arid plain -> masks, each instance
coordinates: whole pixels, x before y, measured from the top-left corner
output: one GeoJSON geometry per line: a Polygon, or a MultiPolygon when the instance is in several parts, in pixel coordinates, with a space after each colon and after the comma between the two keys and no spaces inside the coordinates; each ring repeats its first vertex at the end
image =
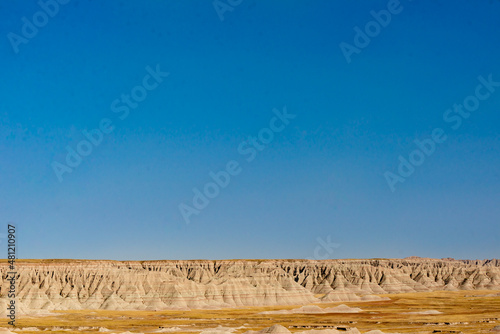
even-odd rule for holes
{"type": "Polygon", "coordinates": [[[324,334],[349,333],[500,333],[500,289],[500,260],[471,261],[465,260],[408,258],[404,259],[339,260],[314,261],[310,260],[141,261],[23,260],[17,262],[16,327],[9,326],[5,311],[9,302],[7,276],[8,267],[5,261],[0,266],[3,278],[0,293],[5,332],[35,333],[41,331],[68,333],[74,332],[145,333],[235,333],[285,333],[324,334]]]}

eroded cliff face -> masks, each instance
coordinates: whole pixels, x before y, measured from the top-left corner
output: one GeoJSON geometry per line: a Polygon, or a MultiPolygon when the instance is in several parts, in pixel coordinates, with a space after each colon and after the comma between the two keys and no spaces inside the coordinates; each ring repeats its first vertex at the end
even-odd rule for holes
{"type": "MultiPolygon", "coordinates": [[[[27,313],[34,310],[65,310],[72,309],[147,310],[280,305],[302,305],[320,302],[372,300],[380,300],[375,294],[399,293],[444,290],[466,290],[485,289],[500,290],[500,260],[475,261],[439,260],[410,258],[403,260],[327,260],[323,261],[299,260],[146,261],[138,262],[61,260],[23,261],[17,263],[16,303],[21,311],[27,313]]],[[[0,306],[3,310],[8,300],[7,263],[1,263],[0,270],[3,278],[0,287],[0,306]]]]}

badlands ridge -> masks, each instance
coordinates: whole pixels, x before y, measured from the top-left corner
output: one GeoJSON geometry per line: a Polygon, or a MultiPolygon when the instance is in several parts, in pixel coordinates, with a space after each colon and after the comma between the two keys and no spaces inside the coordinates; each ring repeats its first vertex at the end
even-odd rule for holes
{"type": "MultiPolygon", "coordinates": [[[[28,313],[45,310],[77,310],[81,309],[140,310],[229,308],[247,306],[306,305],[312,303],[385,300],[375,295],[382,294],[435,291],[440,290],[500,290],[500,260],[472,261],[468,260],[407,258],[390,260],[384,259],[362,260],[261,260],[129,261],[45,260],[26,260],[17,262],[16,304],[21,312],[28,313]]],[[[2,277],[0,288],[0,306],[3,310],[8,301],[7,263],[3,261],[0,265],[2,277]]]]}

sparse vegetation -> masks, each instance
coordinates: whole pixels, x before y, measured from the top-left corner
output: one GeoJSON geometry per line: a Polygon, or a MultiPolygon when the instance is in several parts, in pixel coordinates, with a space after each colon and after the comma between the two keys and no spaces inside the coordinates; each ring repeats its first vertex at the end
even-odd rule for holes
{"type": "MultiPolygon", "coordinates": [[[[237,328],[245,325],[233,333],[242,333],[249,330],[257,330],[277,324],[287,327],[291,332],[295,332],[338,325],[357,327],[362,333],[376,329],[389,333],[432,333],[437,330],[443,333],[455,333],[474,334],[488,331],[500,324],[500,296],[491,296],[499,291],[481,291],[437,292],[382,295],[391,298],[391,301],[343,303],[351,307],[360,307],[364,312],[345,314],[336,313],[324,314],[259,314],[264,311],[292,309],[298,306],[252,307],[233,309],[177,311],[111,311],[103,310],[59,311],[48,317],[19,317],[18,327],[36,327],[41,330],[49,329],[54,333],[97,333],[99,327],[110,329],[112,333],[129,331],[141,333],[155,331],[162,327],[177,327],[182,330],[169,332],[172,333],[196,332],[219,326],[237,328]],[[411,312],[420,312],[434,310],[443,313],[434,315],[416,314],[407,314],[411,312]]],[[[323,308],[336,306],[342,303],[316,304],[323,308]]],[[[38,331],[23,331],[22,333],[38,333],[38,331]]]]}

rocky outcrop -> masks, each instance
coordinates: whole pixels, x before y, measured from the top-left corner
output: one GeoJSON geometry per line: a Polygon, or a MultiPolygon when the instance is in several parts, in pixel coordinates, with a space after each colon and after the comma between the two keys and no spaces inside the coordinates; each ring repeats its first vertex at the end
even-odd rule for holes
{"type": "MultiPolygon", "coordinates": [[[[468,290],[483,289],[500,290],[500,260],[466,261],[448,259],[438,260],[413,258],[398,260],[377,259],[373,260],[272,260],[172,261],[95,261],[73,260],[26,260],[17,262],[17,304],[22,313],[35,310],[100,309],[118,310],[135,309],[139,310],[207,308],[283,305],[304,305],[321,302],[380,300],[375,294],[383,294],[445,290],[468,290]]],[[[0,308],[6,309],[8,285],[6,280],[8,267],[5,262],[0,265],[0,272],[3,278],[0,287],[0,308]]]]}

